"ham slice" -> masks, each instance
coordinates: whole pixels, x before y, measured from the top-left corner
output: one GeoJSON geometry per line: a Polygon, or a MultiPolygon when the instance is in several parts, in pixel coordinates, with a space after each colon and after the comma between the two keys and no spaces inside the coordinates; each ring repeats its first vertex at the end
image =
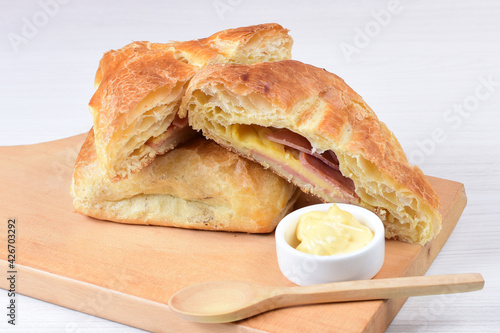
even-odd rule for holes
{"type": "Polygon", "coordinates": [[[339,163],[337,158],[335,154],[330,150],[325,152],[321,154],[313,153],[312,147],[308,140],[299,134],[293,132],[287,129],[284,128],[280,129],[272,129],[274,130],[266,135],[269,140],[286,146],[292,148],[296,149],[301,152],[311,155],[319,159],[330,167],[334,169],[339,170],[339,163]]]}
{"type": "Polygon", "coordinates": [[[305,153],[312,154],[312,147],[308,140],[302,136],[287,129],[281,128],[283,129],[275,129],[273,128],[272,132],[268,133],[266,136],[268,140],[278,143],[298,150],[305,153]]]}
{"type": "Polygon", "coordinates": [[[311,155],[320,160],[331,168],[337,170],[339,170],[339,162],[334,152],[330,150],[328,150],[321,154],[315,153],[309,155],[311,155]]]}
{"type": "MultiPolygon", "coordinates": [[[[339,161],[336,155],[332,150],[327,150],[329,151],[325,151],[323,154],[319,155],[321,156],[326,160],[327,160],[332,164],[336,166],[336,169],[339,169],[339,161]]],[[[329,165],[331,164],[327,163],[325,163],[329,165]]],[[[318,157],[315,155],[314,155],[314,156],[318,157]]]]}
{"type": "Polygon", "coordinates": [[[299,158],[303,166],[309,169],[313,172],[319,174],[338,190],[343,193],[344,196],[352,200],[356,200],[358,198],[355,192],[355,187],[354,183],[350,178],[346,177],[337,169],[331,168],[326,164],[319,159],[311,155],[302,152],[299,154],[299,158]]]}
{"type": "Polygon", "coordinates": [[[347,198],[351,201],[356,201],[359,199],[355,193],[355,186],[353,181],[342,174],[339,169],[339,162],[337,157],[333,151],[329,150],[321,154],[314,152],[310,143],[306,138],[298,134],[287,129],[274,129],[266,135],[269,140],[299,151],[299,158],[302,165],[311,171],[325,179],[334,187],[338,190],[347,198]]]}

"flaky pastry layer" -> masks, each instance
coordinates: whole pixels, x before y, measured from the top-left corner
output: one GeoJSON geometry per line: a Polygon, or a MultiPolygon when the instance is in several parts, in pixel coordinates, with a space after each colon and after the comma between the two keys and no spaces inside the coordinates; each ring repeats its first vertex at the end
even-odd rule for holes
{"type": "Polygon", "coordinates": [[[156,155],[162,154],[172,148],[164,145],[149,146],[145,143],[158,137],[170,127],[174,119],[187,84],[193,75],[200,69],[210,64],[227,62],[248,64],[260,61],[269,61],[289,59],[291,55],[292,40],[287,30],[277,24],[264,24],[221,31],[207,38],[192,41],[166,43],[134,42],[118,50],[113,50],[104,54],[96,74],[95,81],[96,91],[88,106],[93,117],[97,154],[99,162],[109,178],[115,181],[126,177],[150,163],[156,155]]]}
{"type": "Polygon", "coordinates": [[[150,164],[136,173],[118,182],[111,182],[98,162],[94,142],[94,134],[91,130],[77,158],[72,183],[71,192],[75,209],[79,213],[100,219],[124,223],[169,226],[193,229],[233,231],[255,233],[264,233],[271,232],[282,217],[291,210],[299,191],[291,184],[259,165],[230,152],[213,142],[200,137],[194,138],[163,155],[159,156],[150,164]]]}

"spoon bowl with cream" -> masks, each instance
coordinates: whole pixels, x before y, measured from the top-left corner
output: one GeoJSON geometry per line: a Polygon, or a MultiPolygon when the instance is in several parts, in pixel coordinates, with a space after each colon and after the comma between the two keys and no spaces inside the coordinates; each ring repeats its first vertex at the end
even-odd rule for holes
{"type": "Polygon", "coordinates": [[[308,206],[295,211],[284,217],[277,227],[275,233],[277,254],[279,266],[283,274],[291,281],[299,285],[308,285],[342,281],[370,279],[377,274],[383,264],[385,252],[385,236],[383,222],[373,213],[356,205],[328,203],[308,206]]]}

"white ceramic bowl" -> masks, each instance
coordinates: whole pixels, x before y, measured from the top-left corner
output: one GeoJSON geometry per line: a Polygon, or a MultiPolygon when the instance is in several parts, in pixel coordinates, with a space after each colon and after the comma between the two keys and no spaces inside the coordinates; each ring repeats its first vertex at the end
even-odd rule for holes
{"type": "Polygon", "coordinates": [[[374,237],[367,245],[360,249],[349,253],[336,255],[322,256],[304,253],[295,249],[299,242],[296,237],[296,229],[300,216],[311,211],[327,211],[333,204],[327,203],[308,206],[292,212],[283,218],[276,228],[275,235],[278,262],[281,271],[289,280],[299,285],[309,285],[343,281],[371,279],[381,268],[384,260],[385,250],[385,236],[383,223],[377,215],[363,208],[348,204],[336,204],[339,208],[352,214],[362,224],[374,231],[374,237]]]}

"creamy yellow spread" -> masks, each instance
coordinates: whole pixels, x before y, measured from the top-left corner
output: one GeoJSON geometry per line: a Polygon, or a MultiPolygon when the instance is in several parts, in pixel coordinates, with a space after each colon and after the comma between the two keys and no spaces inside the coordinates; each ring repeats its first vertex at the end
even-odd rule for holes
{"type": "Polygon", "coordinates": [[[301,243],[295,248],[303,252],[316,255],[331,255],[348,253],[359,249],[367,245],[373,238],[373,232],[367,227],[363,225],[350,213],[340,209],[337,205],[333,204],[333,206],[326,212],[313,211],[302,215],[299,220],[296,231],[296,237],[301,243]]]}

